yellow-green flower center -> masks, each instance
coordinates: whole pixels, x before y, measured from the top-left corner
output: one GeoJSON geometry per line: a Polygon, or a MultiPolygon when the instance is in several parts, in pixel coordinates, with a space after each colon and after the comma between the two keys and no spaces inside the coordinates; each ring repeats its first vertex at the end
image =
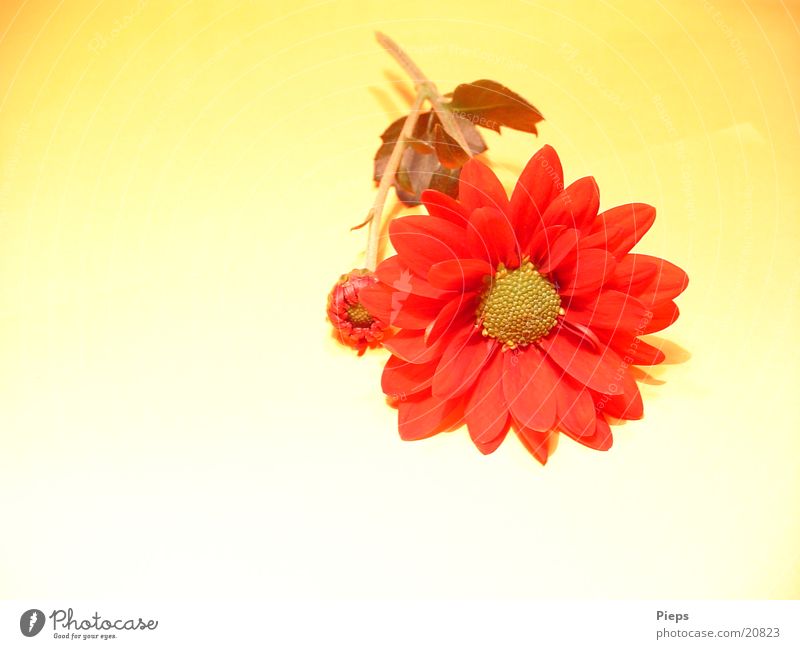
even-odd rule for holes
{"type": "Polygon", "coordinates": [[[352,324],[361,327],[368,327],[372,324],[374,320],[365,307],[358,303],[347,307],[346,311],[348,318],[352,324]]]}
{"type": "Polygon", "coordinates": [[[508,270],[503,264],[499,265],[494,277],[489,278],[476,313],[477,322],[483,329],[483,335],[492,337],[503,343],[504,349],[512,349],[532,343],[547,335],[556,324],[558,316],[563,314],[560,297],[553,284],[537,271],[534,265],[526,259],[518,269],[508,270]]]}

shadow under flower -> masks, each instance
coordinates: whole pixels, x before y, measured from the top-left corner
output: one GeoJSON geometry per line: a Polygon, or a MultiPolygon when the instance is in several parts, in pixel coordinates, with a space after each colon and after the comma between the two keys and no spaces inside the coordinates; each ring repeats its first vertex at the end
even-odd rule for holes
{"type": "Polygon", "coordinates": [[[631,368],[633,374],[638,382],[649,385],[662,385],[666,382],[660,378],[668,372],[668,366],[681,364],[687,361],[691,358],[691,353],[679,345],[665,338],[649,335],[642,337],[642,340],[659,349],[665,354],[665,359],[658,365],[642,367],[643,366],[636,366],[631,368]]]}
{"type": "Polygon", "coordinates": [[[642,339],[661,350],[665,355],[665,359],[660,365],[674,365],[683,363],[690,359],[692,355],[689,351],[670,340],[657,336],[649,335],[642,338],[642,339]]]}

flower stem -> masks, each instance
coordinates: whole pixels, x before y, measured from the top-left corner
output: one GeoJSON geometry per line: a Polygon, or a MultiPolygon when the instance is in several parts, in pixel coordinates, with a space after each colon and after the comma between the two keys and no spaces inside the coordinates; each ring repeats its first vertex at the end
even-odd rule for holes
{"type": "Polygon", "coordinates": [[[400,133],[381,177],[374,203],[367,218],[369,223],[368,242],[366,253],[365,265],[368,270],[375,270],[377,265],[378,247],[383,211],[388,192],[393,183],[406,146],[411,137],[419,116],[421,107],[427,95],[423,89],[419,89],[417,95],[400,133]]]}
{"type": "Polygon", "coordinates": [[[376,38],[383,48],[398,62],[414,83],[417,93],[409,114],[406,119],[381,177],[374,203],[364,223],[360,227],[369,222],[368,242],[365,261],[365,265],[368,270],[374,270],[377,265],[378,248],[383,212],[388,192],[393,184],[404,152],[412,135],[420,114],[420,110],[425,100],[429,101],[447,134],[472,158],[472,153],[453,114],[444,104],[443,100],[434,83],[430,81],[403,49],[393,40],[381,32],[376,32],[376,38]]]}
{"type": "Polygon", "coordinates": [[[444,104],[443,100],[434,83],[430,81],[404,50],[393,40],[381,32],[376,32],[376,38],[379,43],[398,63],[406,72],[415,84],[418,89],[424,89],[433,108],[445,131],[464,151],[471,158],[472,152],[461,131],[452,112],[444,104]]]}
{"type": "Polygon", "coordinates": [[[393,57],[406,72],[415,84],[419,86],[432,83],[404,50],[392,39],[381,32],[376,31],[375,36],[380,45],[393,57]]]}

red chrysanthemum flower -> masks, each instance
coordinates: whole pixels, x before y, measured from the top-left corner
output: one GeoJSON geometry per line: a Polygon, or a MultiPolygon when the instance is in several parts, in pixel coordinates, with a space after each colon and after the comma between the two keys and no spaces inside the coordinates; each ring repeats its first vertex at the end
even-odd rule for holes
{"type": "Polygon", "coordinates": [[[627,204],[598,214],[599,192],[593,177],[582,178],[564,189],[561,163],[552,147],[544,146],[526,165],[510,199],[491,170],[474,159],[462,168],[458,201],[432,190],[422,195],[430,216],[410,216],[393,220],[389,233],[397,255],[385,260],[375,272],[380,282],[362,291],[360,299],[366,310],[401,330],[384,344],[392,353],[381,378],[384,392],[395,400],[399,411],[399,433],[404,440],[420,439],[466,424],[473,442],[483,454],[495,451],[512,426],[524,444],[540,462],[545,463],[560,431],[588,447],[606,451],[613,441],[607,418],[636,419],[643,415],[642,400],[630,367],[659,364],[665,355],[638,337],[665,328],[679,316],[673,299],[685,289],[688,279],[684,271],[663,259],[629,252],[655,221],[655,208],[644,204],[627,204]]]}
{"type": "Polygon", "coordinates": [[[360,300],[361,290],[378,283],[377,276],[365,269],[355,269],[341,276],[329,294],[327,301],[327,314],[338,338],[341,342],[357,349],[360,356],[368,347],[375,346],[381,340],[387,325],[368,311],[360,300]]]}

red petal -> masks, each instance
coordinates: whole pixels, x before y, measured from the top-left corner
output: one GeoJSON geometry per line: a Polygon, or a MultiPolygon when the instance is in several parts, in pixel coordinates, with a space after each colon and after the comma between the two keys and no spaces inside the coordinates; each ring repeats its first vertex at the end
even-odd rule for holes
{"type": "Polygon", "coordinates": [[[440,289],[447,290],[465,291],[480,287],[485,277],[493,275],[494,267],[484,260],[480,259],[451,259],[433,265],[428,274],[428,281],[434,286],[440,289]]]}
{"type": "Polygon", "coordinates": [[[539,344],[556,363],[580,383],[598,392],[612,394],[619,389],[619,374],[624,372],[625,364],[614,351],[609,348],[594,352],[588,345],[579,341],[578,337],[563,327],[559,327],[546,337],[540,340],[539,344]]]}
{"type": "Polygon", "coordinates": [[[484,442],[494,439],[500,432],[508,417],[508,410],[503,393],[503,353],[496,353],[489,359],[475,384],[475,387],[468,400],[466,410],[466,422],[473,441],[484,442]]]}
{"type": "MultiPolygon", "coordinates": [[[[609,345],[622,357],[624,361],[632,365],[655,365],[659,364],[665,360],[665,355],[660,349],[655,347],[635,336],[625,332],[616,331],[610,336],[609,345]]],[[[641,332],[643,325],[647,321],[643,319],[641,324],[637,325],[635,332],[641,332]]]]}
{"type": "Polygon", "coordinates": [[[568,376],[562,376],[560,388],[557,393],[557,410],[559,420],[562,430],[570,436],[575,438],[590,435],[594,433],[597,415],[594,402],[590,393],[568,376]]]}
{"type": "Polygon", "coordinates": [[[459,295],[446,304],[435,318],[425,333],[425,342],[431,346],[445,334],[459,331],[463,328],[473,328],[474,306],[477,296],[474,292],[467,294],[459,295]]]}
{"type": "Polygon", "coordinates": [[[468,220],[469,215],[463,206],[456,200],[447,195],[435,190],[428,189],[422,192],[421,197],[422,202],[431,216],[441,218],[463,227],[468,220]]]}
{"type": "Polygon", "coordinates": [[[546,226],[560,224],[581,230],[588,229],[595,219],[599,205],[599,189],[593,177],[585,177],[576,181],[565,189],[554,199],[545,212],[542,219],[546,226]]]}
{"type": "Polygon", "coordinates": [[[590,234],[583,236],[581,240],[581,246],[585,248],[595,247],[600,248],[607,249],[614,239],[620,232],[618,227],[607,225],[599,231],[594,231],[590,234]]]}
{"type": "Polygon", "coordinates": [[[599,351],[604,345],[597,334],[593,330],[586,326],[576,322],[568,320],[566,317],[562,320],[562,326],[567,329],[568,329],[579,338],[580,342],[587,344],[591,350],[599,351]]]}
{"type": "Polygon", "coordinates": [[[613,443],[613,438],[611,430],[608,424],[603,417],[597,417],[596,422],[595,430],[592,435],[575,438],[574,439],[584,445],[595,450],[605,451],[610,449],[613,443]]]}
{"type": "Polygon", "coordinates": [[[610,284],[626,292],[636,295],[645,305],[652,305],[672,299],[684,291],[688,284],[688,277],[684,271],[670,262],[657,257],[639,254],[627,254],[619,261],[614,277],[610,284]]]}
{"type": "Polygon", "coordinates": [[[617,385],[619,386],[613,395],[595,395],[596,409],[620,419],[640,419],[643,415],[643,404],[639,390],[635,380],[629,371],[621,372],[617,385]]]}
{"type": "Polygon", "coordinates": [[[688,285],[688,276],[681,268],[663,259],[646,255],[631,255],[637,257],[637,263],[654,268],[653,275],[646,288],[636,295],[646,304],[654,304],[673,299],[685,290],[688,285]]]}
{"type": "Polygon", "coordinates": [[[542,216],[551,202],[564,189],[562,166],[555,151],[550,145],[546,145],[536,152],[527,164],[521,174],[511,196],[509,213],[519,241],[523,249],[527,248],[534,233],[542,228],[542,216]]]}
{"type": "Polygon", "coordinates": [[[609,287],[618,289],[626,293],[637,295],[645,289],[657,272],[656,266],[652,264],[648,264],[645,259],[647,256],[635,254],[627,254],[618,260],[613,277],[609,282],[609,287]]]}
{"type": "Polygon", "coordinates": [[[609,252],[619,258],[629,252],[651,227],[654,222],[656,214],[655,209],[649,205],[638,203],[632,203],[613,208],[599,215],[592,228],[592,232],[607,231],[607,237],[608,241],[606,246],[609,252]]]}
{"type": "Polygon", "coordinates": [[[484,207],[474,210],[470,218],[470,226],[467,230],[467,241],[472,257],[487,260],[494,269],[500,262],[511,267],[519,266],[519,255],[515,233],[507,217],[497,209],[484,207]]]}
{"type": "Polygon", "coordinates": [[[599,290],[603,285],[613,274],[616,263],[614,257],[601,249],[578,249],[578,253],[574,258],[574,264],[561,264],[556,275],[560,293],[564,296],[589,292],[599,290]]]}
{"type": "Polygon", "coordinates": [[[431,265],[441,261],[462,257],[466,258],[470,257],[464,242],[465,234],[463,229],[446,220],[429,216],[408,216],[392,220],[389,227],[390,238],[403,263],[421,277],[426,277],[431,265]]]}
{"type": "Polygon", "coordinates": [[[402,328],[423,329],[428,327],[442,309],[443,302],[412,294],[405,296],[400,293],[392,293],[392,317],[389,324],[402,328]]]}
{"type": "Polygon", "coordinates": [[[659,364],[665,360],[665,354],[661,349],[657,348],[642,340],[637,338],[631,345],[628,352],[631,358],[631,363],[638,365],[655,365],[659,364]]]}
{"type": "Polygon", "coordinates": [[[439,345],[432,343],[430,345],[426,344],[423,333],[417,330],[402,330],[383,342],[383,346],[393,354],[409,362],[420,364],[425,363],[441,355],[441,349],[439,345]]]}
{"type": "Polygon", "coordinates": [[[374,272],[380,281],[400,293],[410,293],[439,300],[448,296],[447,292],[434,286],[418,275],[413,274],[408,266],[403,263],[397,254],[380,263],[374,272]]]}
{"type": "Polygon", "coordinates": [[[398,405],[398,428],[400,436],[403,440],[411,441],[426,438],[441,432],[446,427],[447,417],[454,406],[453,402],[438,398],[428,393],[424,393],[406,401],[400,401],[398,405]]]}
{"type": "Polygon", "coordinates": [[[677,306],[674,302],[670,301],[652,308],[652,317],[642,330],[642,333],[653,333],[661,330],[672,324],[679,316],[679,310],[677,306]]]}
{"type": "Polygon", "coordinates": [[[382,283],[362,289],[359,295],[359,301],[373,317],[397,327],[415,329],[425,329],[436,316],[442,308],[442,302],[410,293],[406,294],[398,291],[393,291],[382,283]]]}
{"type": "Polygon", "coordinates": [[[527,249],[532,259],[537,266],[540,266],[547,257],[551,248],[554,244],[558,237],[567,227],[560,225],[556,225],[540,229],[533,237],[530,244],[527,249]]]}
{"type": "Polygon", "coordinates": [[[618,419],[632,420],[641,419],[643,416],[643,404],[640,392],[637,387],[635,392],[628,394],[624,393],[613,396],[606,401],[598,403],[598,408],[600,408],[600,403],[604,403],[601,411],[618,419]]]}
{"type": "Polygon", "coordinates": [[[507,413],[504,415],[505,421],[498,435],[492,439],[485,441],[479,441],[473,438],[472,440],[476,447],[482,454],[487,455],[493,453],[502,443],[506,437],[510,427],[510,419],[507,413]]]}
{"type": "Polygon", "coordinates": [[[465,328],[464,332],[454,336],[445,349],[434,376],[432,388],[433,394],[440,397],[451,399],[463,393],[474,383],[482,368],[498,345],[494,339],[482,336],[479,329],[473,327],[465,328]]]}
{"type": "Polygon", "coordinates": [[[582,304],[572,303],[566,310],[565,320],[587,326],[606,329],[620,329],[626,331],[634,331],[648,311],[639,300],[622,292],[613,290],[603,290],[594,301],[582,304]]]}
{"type": "Polygon", "coordinates": [[[544,274],[549,273],[558,267],[561,262],[568,256],[576,250],[578,244],[580,234],[577,229],[571,228],[563,231],[553,243],[551,247],[544,256],[539,271],[544,274]]]}
{"type": "Polygon", "coordinates": [[[517,427],[518,436],[530,453],[543,465],[545,465],[553,449],[556,436],[554,433],[548,431],[542,432],[520,426],[517,427]]]}
{"type": "Polygon", "coordinates": [[[437,364],[439,359],[423,364],[412,364],[396,356],[391,356],[384,368],[381,381],[383,392],[387,395],[400,399],[430,387],[437,364]]]}
{"type": "Polygon", "coordinates": [[[505,398],[514,417],[523,427],[539,430],[548,430],[555,424],[558,383],[558,374],[544,354],[536,346],[529,346],[519,354],[505,353],[503,384],[505,398]]]}
{"type": "Polygon", "coordinates": [[[384,323],[389,324],[392,317],[392,294],[391,289],[382,284],[377,284],[360,289],[359,294],[359,301],[367,310],[373,318],[377,319],[384,323]]]}
{"type": "Polygon", "coordinates": [[[504,212],[508,212],[508,199],[502,185],[492,170],[473,157],[463,167],[460,174],[459,187],[459,200],[469,214],[474,210],[480,207],[491,207],[504,212]]]}

